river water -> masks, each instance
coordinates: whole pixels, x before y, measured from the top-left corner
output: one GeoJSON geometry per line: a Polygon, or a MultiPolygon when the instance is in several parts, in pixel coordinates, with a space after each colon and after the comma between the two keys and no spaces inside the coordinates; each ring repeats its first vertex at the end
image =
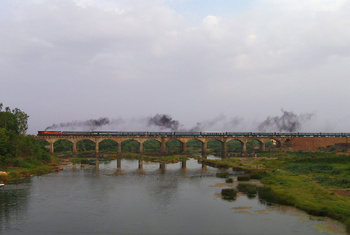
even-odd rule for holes
{"type": "MultiPolygon", "coordinates": [[[[0,234],[335,234],[345,234],[344,226],[339,223],[326,219],[311,217],[293,208],[267,205],[256,198],[250,198],[240,193],[235,201],[223,200],[220,195],[222,189],[235,186],[231,184],[225,184],[225,180],[214,176],[222,170],[203,165],[192,159],[188,160],[184,168],[182,163],[168,164],[161,170],[160,164],[150,163],[144,163],[140,171],[138,161],[122,159],[119,163],[115,160],[106,162],[100,161],[97,167],[82,168],[79,166],[66,168],[60,172],[32,178],[22,183],[15,185],[7,185],[0,190],[0,234]]],[[[228,170],[232,178],[242,173],[228,170]]]]}

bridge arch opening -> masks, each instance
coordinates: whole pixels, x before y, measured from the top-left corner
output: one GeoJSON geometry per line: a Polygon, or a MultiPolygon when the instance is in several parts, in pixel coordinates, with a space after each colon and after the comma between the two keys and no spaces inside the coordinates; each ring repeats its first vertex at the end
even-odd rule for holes
{"type": "Polygon", "coordinates": [[[263,148],[263,143],[260,141],[256,139],[251,139],[253,140],[249,140],[246,145],[247,147],[246,146],[247,153],[252,153],[261,152],[263,148]]]}
{"type": "Polygon", "coordinates": [[[272,151],[276,150],[276,149],[281,147],[281,143],[278,140],[272,139],[268,140],[265,143],[265,150],[268,151],[272,151]]]}
{"type": "Polygon", "coordinates": [[[121,149],[122,153],[126,153],[128,152],[135,153],[139,153],[140,151],[140,143],[138,141],[131,139],[127,140],[126,140],[121,143],[121,149]]]}
{"type": "Polygon", "coordinates": [[[111,139],[104,139],[106,140],[102,140],[99,144],[99,151],[102,152],[111,152],[116,153],[118,150],[118,143],[115,141],[111,139]]]}
{"type": "Polygon", "coordinates": [[[72,152],[73,150],[73,143],[70,141],[66,139],[62,139],[55,141],[53,145],[54,151],[55,152],[72,152]]]}
{"type": "Polygon", "coordinates": [[[191,139],[193,140],[189,140],[186,144],[187,150],[187,152],[195,154],[200,154],[202,153],[203,143],[203,142],[197,139],[191,139]]]}
{"type": "Polygon", "coordinates": [[[93,141],[88,139],[81,139],[83,140],[79,140],[76,145],[77,147],[77,151],[81,153],[82,152],[91,151],[95,151],[96,145],[97,144],[93,141]]]}
{"type": "Polygon", "coordinates": [[[177,154],[182,152],[183,146],[184,143],[179,140],[175,139],[172,139],[166,142],[166,152],[169,153],[173,153],[177,154]]]}
{"type": "Polygon", "coordinates": [[[231,140],[227,142],[227,152],[230,154],[236,155],[238,153],[242,153],[243,151],[243,142],[242,142],[239,140],[231,140]]]}
{"type": "Polygon", "coordinates": [[[161,143],[158,141],[154,139],[148,139],[150,140],[146,140],[143,144],[143,152],[147,154],[155,153],[159,153],[161,148],[161,143]]]}
{"type": "Polygon", "coordinates": [[[217,156],[223,156],[223,142],[219,140],[215,139],[214,139],[207,141],[207,153],[209,154],[213,154],[217,156]]]}

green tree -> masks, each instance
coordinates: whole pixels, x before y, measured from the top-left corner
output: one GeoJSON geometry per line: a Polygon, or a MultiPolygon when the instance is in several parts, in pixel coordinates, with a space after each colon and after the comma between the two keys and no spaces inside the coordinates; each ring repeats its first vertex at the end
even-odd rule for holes
{"type": "Polygon", "coordinates": [[[26,132],[28,128],[28,120],[29,116],[24,112],[17,108],[16,108],[12,110],[12,113],[16,116],[18,124],[18,130],[19,134],[24,135],[26,132]]]}
{"type": "Polygon", "coordinates": [[[9,131],[12,131],[18,134],[18,123],[17,119],[15,115],[9,112],[0,112],[0,128],[3,128],[9,131]]]}

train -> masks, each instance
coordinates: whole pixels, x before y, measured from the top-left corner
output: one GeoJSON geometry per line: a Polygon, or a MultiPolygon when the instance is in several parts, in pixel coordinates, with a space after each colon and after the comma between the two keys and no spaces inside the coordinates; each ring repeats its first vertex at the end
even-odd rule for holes
{"type": "Polygon", "coordinates": [[[154,137],[158,136],[165,137],[171,136],[172,137],[185,137],[189,136],[198,137],[350,137],[350,133],[321,133],[323,132],[315,133],[289,132],[225,132],[215,131],[193,132],[136,132],[114,131],[91,131],[87,132],[75,131],[38,131],[38,136],[122,136],[145,137],[154,137]]]}

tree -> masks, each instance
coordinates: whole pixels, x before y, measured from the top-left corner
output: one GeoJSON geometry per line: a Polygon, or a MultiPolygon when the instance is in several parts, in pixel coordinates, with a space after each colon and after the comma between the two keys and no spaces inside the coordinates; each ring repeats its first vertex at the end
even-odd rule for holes
{"type": "Polygon", "coordinates": [[[24,135],[26,132],[28,128],[28,120],[29,116],[24,112],[17,108],[16,108],[12,110],[12,113],[16,116],[18,124],[18,130],[19,134],[24,135]]]}
{"type": "Polygon", "coordinates": [[[7,112],[0,112],[0,128],[3,128],[9,131],[13,131],[14,133],[18,133],[18,122],[16,116],[14,114],[7,112]]]}

